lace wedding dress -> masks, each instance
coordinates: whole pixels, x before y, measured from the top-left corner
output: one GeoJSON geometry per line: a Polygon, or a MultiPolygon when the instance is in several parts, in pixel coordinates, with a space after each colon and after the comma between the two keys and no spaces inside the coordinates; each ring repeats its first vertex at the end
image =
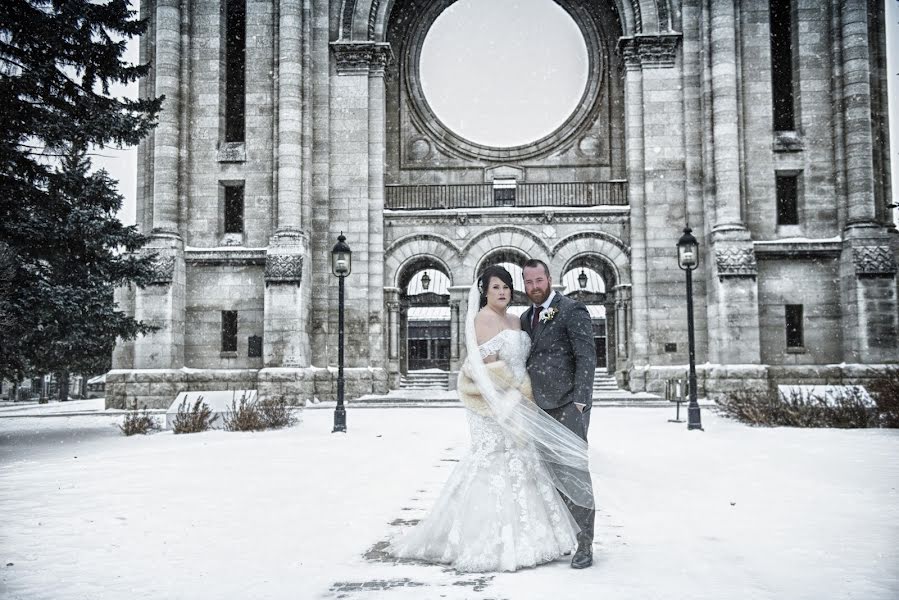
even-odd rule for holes
{"type": "MultiPolygon", "coordinates": [[[[556,488],[534,445],[508,435],[492,416],[487,416],[466,409],[472,446],[456,466],[428,516],[404,536],[392,542],[387,551],[394,556],[445,564],[463,572],[513,571],[553,560],[574,549],[579,529],[556,488]]],[[[505,363],[520,382],[527,376],[525,363],[530,347],[530,337],[523,331],[505,330],[478,348],[481,358],[494,355],[505,363]]]]}

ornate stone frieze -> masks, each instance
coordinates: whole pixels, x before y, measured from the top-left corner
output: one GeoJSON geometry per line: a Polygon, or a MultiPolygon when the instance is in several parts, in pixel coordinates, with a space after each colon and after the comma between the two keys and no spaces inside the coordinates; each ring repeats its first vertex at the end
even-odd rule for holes
{"type": "Polygon", "coordinates": [[[266,257],[265,274],[266,284],[290,283],[299,284],[302,279],[302,274],[303,260],[301,255],[279,254],[271,254],[266,257]]]}
{"type": "Polygon", "coordinates": [[[883,245],[867,245],[853,247],[853,255],[854,263],[857,275],[862,276],[891,276],[897,274],[897,265],[890,247],[883,245]]]}
{"type": "Polygon", "coordinates": [[[393,55],[389,44],[372,42],[332,42],[330,45],[336,59],[337,71],[339,75],[378,73],[383,74],[385,68],[392,61],[393,55]]]}
{"type": "Polygon", "coordinates": [[[152,267],[150,285],[168,285],[172,283],[174,273],[175,261],[175,257],[171,256],[161,256],[157,254],[152,261],[152,267]]]}
{"type": "Polygon", "coordinates": [[[756,277],[758,271],[756,258],[752,248],[747,248],[725,247],[716,250],[715,254],[718,273],[718,278],[731,277],[756,277]]]}
{"type": "Polygon", "coordinates": [[[638,35],[631,37],[624,37],[619,40],[619,47],[627,68],[665,68],[674,66],[677,49],[682,34],[662,34],[660,35],[638,35]]]}

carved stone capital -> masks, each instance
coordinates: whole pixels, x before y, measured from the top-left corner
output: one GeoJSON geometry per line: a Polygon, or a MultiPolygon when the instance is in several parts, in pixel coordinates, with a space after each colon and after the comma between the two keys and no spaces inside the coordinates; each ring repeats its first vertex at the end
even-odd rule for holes
{"type": "Polygon", "coordinates": [[[303,258],[301,255],[283,254],[271,254],[266,257],[265,272],[265,278],[266,284],[277,284],[286,283],[299,285],[302,279],[303,258]]]}
{"type": "Polygon", "coordinates": [[[173,281],[175,262],[175,257],[156,254],[152,261],[152,265],[151,278],[149,282],[150,285],[170,285],[173,281]]]}
{"type": "Polygon", "coordinates": [[[682,36],[678,33],[673,34],[647,35],[637,35],[630,37],[623,37],[619,39],[618,46],[627,68],[668,68],[674,66],[677,48],[682,36]]]}
{"type": "Polygon", "coordinates": [[[725,248],[716,249],[715,254],[717,270],[719,279],[726,277],[745,277],[756,278],[758,271],[756,258],[752,248],[725,247],[725,248]]]}
{"type": "Polygon", "coordinates": [[[853,257],[855,268],[857,275],[861,277],[882,276],[894,276],[897,272],[897,265],[892,250],[889,246],[881,245],[866,245],[853,247],[853,257]]]}
{"type": "Polygon", "coordinates": [[[337,74],[341,75],[364,74],[383,74],[386,67],[393,59],[393,54],[389,43],[363,42],[338,42],[329,44],[336,59],[337,74]]]}

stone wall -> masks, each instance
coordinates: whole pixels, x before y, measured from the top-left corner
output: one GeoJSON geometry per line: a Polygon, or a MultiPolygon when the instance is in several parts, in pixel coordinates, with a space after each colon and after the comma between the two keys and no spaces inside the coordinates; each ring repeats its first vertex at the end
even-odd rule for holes
{"type": "MultiPolygon", "coordinates": [[[[139,408],[168,408],[181,391],[193,391],[257,390],[261,399],[284,396],[290,404],[303,406],[312,401],[335,401],[337,391],[337,368],[320,369],[310,368],[302,369],[271,368],[262,370],[244,369],[224,370],[198,369],[112,370],[106,376],[106,408],[119,409],[131,409],[135,402],[139,408]]],[[[383,369],[357,368],[344,368],[344,397],[347,401],[369,394],[387,394],[387,372],[383,369]]]]}

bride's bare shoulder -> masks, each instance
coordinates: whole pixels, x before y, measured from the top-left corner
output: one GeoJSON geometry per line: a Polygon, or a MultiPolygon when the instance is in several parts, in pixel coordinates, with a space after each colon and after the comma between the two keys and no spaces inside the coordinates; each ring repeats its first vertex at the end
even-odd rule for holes
{"type": "Polygon", "coordinates": [[[521,326],[520,317],[515,314],[507,313],[506,318],[506,326],[508,329],[517,330],[515,331],[521,330],[521,326]]]}
{"type": "Polygon", "coordinates": [[[479,345],[483,344],[499,334],[502,330],[507,328],[504,318],[489,310],[482,309],[475,317],[474,321],[476,338],[479,345]]]}

